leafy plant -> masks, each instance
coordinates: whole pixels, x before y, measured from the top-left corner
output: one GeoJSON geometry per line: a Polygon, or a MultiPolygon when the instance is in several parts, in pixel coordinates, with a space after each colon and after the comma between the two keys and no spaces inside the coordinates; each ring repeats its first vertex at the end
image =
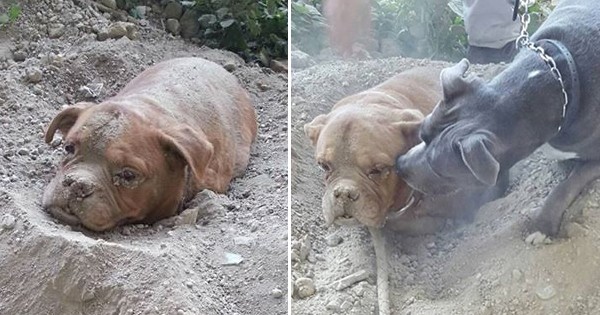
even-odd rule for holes
{"type": "Polygon", "coordinates": [[[18,19],[21,14],[21,8],[20,6],[15,4],[16,5],[11,5],[8,9],[6,13],[4,13],[0,14],[0,26],[13,23],[18,19]]]}
{"type": "Polygon", "coordinates": [[[317,53],[324,47],[324,35],[327,27],[325,19],[315,6],[303,3],[291,2],[291,33],[294,40],[294,45],[298,46],[303,50],[309,53],[317,53]]]}
{"type": "Polygon", "coordinates": [[[205,31],[200,37],[209,46],[227,49],[235,52],[250,60],[258,60],[267,66],[272,58],[287,58],[287,0],[195,0],[194,7],[201,15],[199,20],[205,31]]]}

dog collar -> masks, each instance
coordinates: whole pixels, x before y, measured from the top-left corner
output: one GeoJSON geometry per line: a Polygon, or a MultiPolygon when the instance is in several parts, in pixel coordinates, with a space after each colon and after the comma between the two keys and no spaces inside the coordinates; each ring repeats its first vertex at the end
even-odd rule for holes
{"type": "Polygon", "coordinates": [[[551,39],[542,39],[538,41],[536,46],[542,50],[548,59],[544,58],[544,56],[540,54],[544,60],[550,67],[552,73],[560,83],[565,100],[564,101],[562,117],[558,129],[558,134],[569,127],[574,120],[580,103],[580,85],[578,71],[574,58],[566,46],[559,41],[551,39]],[[569,74],[570,84],[568,88],[565,86],[564,77],[562,76],[554,59],[547,54],[541,47],[543,45],[549,45],[554,47],[558,53],[554,57],[558,55],[562,55],[566,61],[568,74],[569,74]]]}

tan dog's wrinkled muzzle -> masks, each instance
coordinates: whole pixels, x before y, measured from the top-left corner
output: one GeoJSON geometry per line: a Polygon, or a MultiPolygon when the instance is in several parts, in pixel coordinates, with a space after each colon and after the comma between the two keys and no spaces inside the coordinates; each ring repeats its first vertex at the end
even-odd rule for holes
{"type": "Polygon", "coordinates": [[[322,208],[325,221],[328,226],[332,224],[352,225],[360,223],[368,226],[379,227],[385,222],[385,216],[380,213],[381,205],[377,202],[378,198],[366,187],[360,187],[353,180],[345,179],[341,179],[328,185],[322,200],[322,208]]]}

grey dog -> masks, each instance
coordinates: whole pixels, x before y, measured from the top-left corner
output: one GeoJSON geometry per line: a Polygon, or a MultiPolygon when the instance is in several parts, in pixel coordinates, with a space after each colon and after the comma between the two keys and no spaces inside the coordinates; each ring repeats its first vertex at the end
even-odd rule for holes
{"type": "Polygon", "coordinates": [[[532,37],[531,41],[543,49],[554,60],[561,75],[567,102],[560,81],[540,54],[532,49],[522,48],[508,68],[489,82],[465,74],[470,64],[465,59],[441,73],[443,98],[422,124],[420,131],[423,142],[397,159],[397,171],[412,187],[426,194],[447,194],[465,188],[491,186],[517,162],[525,158],[538,148],[546,144],[566,159],[575,159],[575,165],[568,177],[556,187],[546,199],[539,215],[534,221],[536,229],[548,235],[557,235],[564,212],[588,183],[600,176],[600,0],[562,0],[553,12],[532,37]]]}

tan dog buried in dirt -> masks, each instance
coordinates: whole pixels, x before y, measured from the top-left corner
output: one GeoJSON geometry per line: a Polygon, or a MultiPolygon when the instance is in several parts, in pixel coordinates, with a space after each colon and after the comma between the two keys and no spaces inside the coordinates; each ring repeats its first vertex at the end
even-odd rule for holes
{"type": "Polygon", "coordinates": [[[215,63],[199,58],[177,58],[154,65],[132,80],[121,92],[99,104],[79,103],[65,109],[57,115],[49,125],[45,138],[47,143],[51,142],[57,129],[63,134],[63,142],[67,155],[59,167],[56,177],[50,183],[43,194],[43,208],[54,216],[68,224],[81,224],[92,230],[102,231],[123,223],[136,222],[150,223],[176,214],[182,203],[190,199],[200,190],[207,189],[222,193],[226,191],[232,178],[243,174],[248,164],[250,148],[257,131],[256,115],[247,93],[234,76],[215,63]]]}
{"type": "Polygon", "coordinates": [[[442,92],[439,82],[440,71],[428,68],[416,68],[399,74],[379,85],[363,92],[349,96],[336,103],[330,113],[318,116],[303,128],[315,147],[315,156],[318,163],[325,172],[326,190],[322,200],[323,213],[328,226],[337,219],[352,218],[367,226],[378,227],[383,225],[390,210],[404,207],[411,195],[411,190],[396,174],[394,167],[396,158],[420,142],[418,131],[422,119],[430,112],[442,96],[442,92]]]}

